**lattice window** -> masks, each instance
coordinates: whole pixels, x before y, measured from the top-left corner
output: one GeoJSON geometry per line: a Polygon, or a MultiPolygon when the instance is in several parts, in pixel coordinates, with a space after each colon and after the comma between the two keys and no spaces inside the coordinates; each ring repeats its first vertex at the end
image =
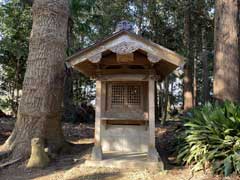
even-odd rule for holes
{"type": "Polygon", "coordinates": [[[141,106],[141,85],[132,84],[126,83],[127,84],[123,83],[118,84],[114,83],[112,85],[111,83],[110,89],[111,93],[110,102],[113,108],[114,107],[120,107],[118,106],[124,107],[124,106],[128,107],[128,105],[132,107],[133,106],[141,106]]]}
{"type": "Polygon", "coordinates": [[[141,87],[138,85],[128,85],[127,88],[127,103],[131,105],[140,105],[141,103],[141,87]]]}
{"type": "Polygon", "coordinates": [[[125,89],[124,85],[120,85],[114,84],[116,85],[112,85],[112,94],[111,101],[112,105],[122,105],[124,104],[124,100],[125,96],[124,97],[125,92],[124,94],[125,89]]]}

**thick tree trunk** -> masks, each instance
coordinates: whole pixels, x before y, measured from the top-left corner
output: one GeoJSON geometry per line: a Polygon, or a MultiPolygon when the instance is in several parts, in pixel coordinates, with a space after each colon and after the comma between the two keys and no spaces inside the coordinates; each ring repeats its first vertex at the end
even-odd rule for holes
{"type": "Polygon", "coordinates": [[[184,67],[184,72],[183,87],[184,107],[184,111],[187,111],[193,107],[193,76],[192,61],[193,59],[191,49],[190,29],[190,2],[187,0],[186,1],[184,16],[184,42],[185,48],[187,52],[187,57],[188,59],[184,67]]]}
{"type": "Polygon", "coordinates": [[[213,87],[214,97],[215,98],[220,101],[228,100],[232,101],[239,102],[239,91],[240,93],[239,84],[239,61],[238,32],[238,0],[216,0],[215,5],[216,10],[215,19],[215,51],[214,74],[214,83],[213,87]]]}
{"type": "MultiPolygon", "coordinates": [[[[238,26],[238,56],[240,56],[240,0],[238,0],[238,20],[237,18],[238,26]]],[[[240,88],[240,63],[239,64],[239,90],[240,88]]],[[[239,97],[238,97],[240,100],[240,94],[239,92],[239,97]]],[[[240,58],[239,61],[240,62],[240,58]]]]}
{"type": "Polygon", "coordinates": [[[31,143],[31,139],[35,137],[43,138],[52,152],[60,149],[65,142],[63,136],[60,119],[61,119],[63,91],[64,69],[64,62],[66,46],[68,14],[68,0],[62,0],[54,1],[50,0],[35,0],[32,7],[33,19],[33,24],[30,39],[28,60],[27,61],[27,67],[23,84],[23,92],[18,111],[18,115],[14,130],[1,149],[12,151],[14,157],[19,156],[24,158],[30,156],[31,143]]]}

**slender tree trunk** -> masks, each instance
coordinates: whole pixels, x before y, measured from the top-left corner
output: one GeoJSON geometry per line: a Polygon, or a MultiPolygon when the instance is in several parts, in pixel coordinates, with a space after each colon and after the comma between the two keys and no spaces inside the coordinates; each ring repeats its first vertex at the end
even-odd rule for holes
{"type": "Polygon", "coordinates": [[[11,91],[10,92],[11,96],[10,100],[11,98],[11,108],[12,110],[11,115],[14,117],[16,117],[15,104],[15,92],[14,94],[15,88],[15,81],[12,86],[11,84],[11,91]]]}
{"type": "Polygon", "coordinates": [[[198,91],[197,87],[198,83],[197,85],[197,51],[196,53],[196,58],[195,56],[194,60],[193,64],[194,62],[193,69],[193,105],[194,107],[197,106],[198,102],[197,95],[197,89],[198,91]]]}
{"type": "Polygon", "coordinates": [[[201,55],[201,60],[203,64],[203,78],[202,76],[203,80],[203,102],[204,104],[210,101],[210,96],[209,81],[208,64],[208,52],[205,50],[204,49],[201,55]]]}
{"type": "MultiPolygon", "coordinates": [[[[63,104],[64,108],[63,115],[63,120],[73,122],[75,122],[76,118],[75,113],[76,109],[73,100],[73,70],[72,68],[68,68],[65,64],[65,68],[64,87],[63,104]]],[[[73,31],[73,27],[74,23],[70,17],[68,21],[67,38],[67,55],[70,56],[71,54],[71,50],[73,47],[73,40],[74,36],[73,31]]]]}
{"type": "Polygon", "coordinates": [[[157,96],[158,98],[157,94],[158,96],[157,89],[157,84],[155,81],[155,96],[154,94],[155,98],[155,103],[154,101],[155,105],[155,121],[159,121],[159,115],[158,108],[159,110],[158,105],[158,100],[157,96]]]}
{"type": "Polygon", "coordinates": [[[16,89],[16,97],[15,94],[14,92],[14,98],[13,100],[14,102],[14,107],[13,111],[14,113],[14,117],[17,117],[17,111],[19,103],[18,101],[19,97],[19,72],[20,64],[20,60],[18,57],[17,60],[16,67],[15,72],[16,70],[15,75],[15,84],[14,91],[15,92],[16,89]]]}
{"type": "Polygon", "coordinates": [[[169,103],[170,101],[170,107],[174,107],[175,100],[174,99],[174,87],[173,89],[174,84],[174,80],[172,80],[171,83],[171,87],[170,98],[169,103]]]}
{"type": "Polygon", "coordinates": [[[198,78],[198,73],[199,57],[202,51],[202,35],[203,25],[202,20],[204,15],[203,11],[204,3],[206,2],[202,1],[197,1],[196,4],[197,8],[195,14],[195,22],[196,20],[195,27],[197,32],[195,32],[194,36],[196,39],[196,46],[194,51],[195,57],[194,55],[193,70],[193,78],[194,76],[193,83],[193,106],[197,106],[198,104],[199,99],[198,92],[199,92],[198,90],[199,86],[198,82],[199,76],[198,78]]]}
{"type": "Polygon", "coordinates": [[[190,4],[188,0],[186,0],[185,10],[184,15],[184,42],[185,48],[187,52],[187,57],[188,59],[184,67],[184,73],[183,86],[184,106],[184,111],[187,111],[193,107],[193,80],[192,75],[193,77],[192,68],[192,61],[193,59],[191,50],[190,27],[190,14],[191,16],[190,9],[190,4]]]}
{"type": "Polygon", "coordinates": [[[163,111],[163,115],[162,119],[161,124],[164,125],[167,119],[168,112],[169,102],[169,80],[167,76],[164,82],[164,87],[165,91],[164,96],[164,104],[163,111]]]}
{"type": "Polygon", "coordinates": [[[202,36],[202,46],[203,44],[202,52],[200,56],[201,61],[203,66],[202,71],[203,71],[202,75],[203,83],[203,102],[204,104],[208,102],[209,102],[210,98],[209,80],[208,65],[208,52],[206,48],[206,41],[205,36],[205,32],[203,29],[202,36]]]}
{"type": "Polygon", "coordinates": [[[139,33],[137,33],[141,35],[142,33],[143,18],[144,16],[144,0],[141,0],[140,7],[139,6],[140,10],[140,14],[138,26],[139,28],[139,33]]]}
{"type": "Polygon", "coordinates": [[[64,108],[63,119],[66,121],[75,122],[76,118],[75,113],[75,108],[76,110],[73,100],[73,84],[72,69],[66,67],[65,71],[64,86],[64,95],[63,102],[64,108]]]}
{"type": "Polygon", "coordinates": [[[213,87],[214,97],[215,98],[220,101],[228,100],[232,101],[239,102],[239,91],[240,93],[239,84],[239,62],[238,31],[238,0],[216,0],[215,5],[216,12],[215,17],[215,49],[214,72],[214,83],[213,87]]]}
{"type": "Polygon", "coordinates": [[[158,83],[159,87],[158,98],[159,96],[158,108],[159,118],[163,117],[162,116],[162,112],[163,100],[163,95],[162,91],[163,91],[162,87],[162,83],[159,81],[158,83]]]}
{"type": "Polygon", "coordinates": [[[32,138],[39,137],[44,139],[49,149],[54,152],[60,149],[63,145],[65,141],[64,140],[60,121],[61,119],[63,91],[64,69],[64,61],[66,48],[68,13],[68,0],[62,0],[55,1],[49,0],[35,0],[32,7],[33,19],[32,31],[30,37],[29,52],[26,71],[23,84],[23,92],[18,111],[18,115],[14,130],[11,135],[2,147],[2,150],[12,151],[13,157],[28,157],[30,153],[30,143],[32,138]]]}

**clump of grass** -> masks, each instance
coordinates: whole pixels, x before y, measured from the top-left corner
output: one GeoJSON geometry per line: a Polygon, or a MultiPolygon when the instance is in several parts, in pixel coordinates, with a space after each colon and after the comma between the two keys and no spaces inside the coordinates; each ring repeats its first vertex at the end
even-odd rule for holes
{"type": "Polygon", "coordinates": [[[224,174],[226,177],[233,173],[240,174],[240,106],[230,102],[226,102],[222,105],[215,105],[207,104],[201,108],[195,109],[184,118],[184,130],[179,140],[178,151],[178,160],[185,164],[193,166],[192,171],[204,170],[209,167],[211,167],[214,174],[224,174]]]}

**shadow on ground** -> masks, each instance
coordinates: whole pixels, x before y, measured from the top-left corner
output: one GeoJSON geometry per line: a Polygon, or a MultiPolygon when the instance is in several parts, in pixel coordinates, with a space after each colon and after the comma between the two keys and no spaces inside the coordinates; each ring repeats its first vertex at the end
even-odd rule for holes
{"type": "Polygon", "coordinates": [[[119,172],[106,172],[106,169],[105,172],[95,172],[83,175],[82,174],[80,175],[76,174],[72,176],[69,177],[65,176],[65,180],[106,180],[112,178],[110,179],[119,178],[121,177],[121,173],[119,172]]]}
{"type": "Polygon", "coordinates": [[[54,174],[59,174],[59,176],[64,175],[64,173],[77,165],[81,164],[85,161],[87,157],[86,155],[90,150],[92,146],[92,144],[76,144],[71,148],[69,152],[62,154],[59,155],[56,159],[52,159],[50,164],[47,168],[39,169],[27,169],[26,166],[27,161],[14,164],[1,170],[0,171],[0,179],[8,180],[20,180],[37,179],[41,177],[42,180],[45,180],[52,179],[48,177],[50,177],[56,175],[54,174]]]}

